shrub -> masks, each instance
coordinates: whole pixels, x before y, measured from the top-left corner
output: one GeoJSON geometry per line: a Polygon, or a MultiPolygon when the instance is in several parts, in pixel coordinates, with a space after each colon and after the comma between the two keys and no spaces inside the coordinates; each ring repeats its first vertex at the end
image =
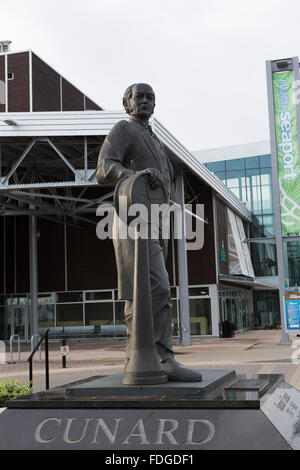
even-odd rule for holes
{"type": "Polygon", "coordinates": [[[8,380],[0,382],[0,407],[4,407],[6,402],[6,401],[18,398],[22,396],[28,395],[32,394],[33,388],[29,383],[21,384],[19,384],[18,380],[14,380],[10,379],[12,380],[8,380]]]}

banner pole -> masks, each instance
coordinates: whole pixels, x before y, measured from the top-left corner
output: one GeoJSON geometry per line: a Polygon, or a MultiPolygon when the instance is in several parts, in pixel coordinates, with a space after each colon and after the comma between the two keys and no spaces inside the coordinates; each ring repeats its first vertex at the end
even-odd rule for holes
{"type": "Polygon", "coordinates": [[[277,161],[277,151],[275,127],[274,108],[273,85],[273,78],[272,61],[266,61],[267,84],[268,100],[269,119],[270,137],[271,151],[273,196],[274,208],[274,215],[276,243],[279,290],[279,300],[281,323],[281,343],[289,343],[289,337],[285,330],[285,309],[283,308],[283,304],[281,300],[285,295],[285,283],[284,260],[283,246],[282,233],[281,220],[279,179],[277,161]]]}

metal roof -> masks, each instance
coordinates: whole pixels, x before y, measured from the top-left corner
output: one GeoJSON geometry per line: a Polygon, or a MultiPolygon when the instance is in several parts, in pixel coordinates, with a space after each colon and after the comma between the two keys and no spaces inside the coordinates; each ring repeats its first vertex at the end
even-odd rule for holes
{"type": "Polygon", "coordinates": [[[8,56],[16,54],[26,53],[30,54],[29,55],[30,64],[32,64],[32,53],[55,72],[63,79],[70,83],[80,92],[87,98],[92,101],[96,104],[101,108],[104,109],[102,106],[98,104],[95,100],[91,98],[84,92],[74,84],[72,80],[69,80],[54,67],[48,63],[48,62],[43,59],[34,51],[30,49],[27,49],[23,50],[9,50],[4,52],[0,52],[0,56],[8,56]]]}
{"type": "MultiPolygon", "coordinates": [[[[78,111],[74,112],[37,112],[15,113],[0,113],[0,137],[35,137],[68,136],[105,136],[118,121],[128,119],[128,115],[123,111],[78,111]],[[17,125],[9,125],[4,121],[10,121],[17,125]]],[[[151,119],[151,124],[154,131],[160,139],[178,158],[183,163],[215,191],[216,195],[226,202],[231,208],[241,216],[249,221],[252,221],[252,214],[238,198],[223,184],[221,180],[212,173],[200,162],[198,158],[189,151],[174,137],[170,131],[153,116],[151,119]]]]}
{"type": "Polygon", "coordinates": [[[222,281],[234,284],[242,285],[246,286],[251,287],[258,290],[261,289],[274,290],[278,290],[278,286],[275,285],[267,282],[261,281],[255,278],[249,278],[240,276],[224,275],[219,275],[219,281],[222,281]]]}
{"type": "Polygon", "coordinates": [[[264,141],[252,142],[244,144],[205,149],[195,151],[191,152],[204,163],[216,162],[226,160],[256,156],[262,155],[266,155],[271,153],[270,144],[270,140],[264,141]]]}

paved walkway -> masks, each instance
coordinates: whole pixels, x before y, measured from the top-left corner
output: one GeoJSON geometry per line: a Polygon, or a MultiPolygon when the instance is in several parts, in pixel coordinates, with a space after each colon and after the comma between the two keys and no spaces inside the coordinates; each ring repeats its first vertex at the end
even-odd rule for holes
{"type": "MultiPolygon", "coordinates": [[[[284,374],[285,380],[300,391],[300,365],[292,363],[292,353],[297,359],[297,350],[300,364],[300,339],[295,336],[290,337],[292,344],[281,344],[281,331],[275,330],[258,330],[239,333],[233,338],[227,339],[193,339],[190,347],[184,347],[173,345],[177,360],[185,365],[201,369],[233,369],[238,373],[260,374],[277,373],[284,374]],[[299,344],[293,343],[296,339],[299,344]],[[293,344],[297,349],[292,349],[293,344]]],[[[63,370],[60,352],[60,342],[50,342],[50,388],[97,375],[107,375],[122,371],[125,354],[125,339],[117,340],[103,340],[88,342],[69,341],[70,353],[67,359],[67,368],[63,370]]],[[[21,383],[28,382],[28,364],[26,360],[29,355],[29,345],[22,345],[21,359],[24,363],[8,364],[0,364],[0,380],[9,378],[18,379],[21,383]]],[[[43,353],[42,363],[38,363],[38,354],[33,367],[34,373],[34,392],[45,390],[44,357],[43,353]]],[[[14,353],[14,361],[18,354],[14,353]]],[[[9,360],[9,353],[5,359],[9,360]]]]}

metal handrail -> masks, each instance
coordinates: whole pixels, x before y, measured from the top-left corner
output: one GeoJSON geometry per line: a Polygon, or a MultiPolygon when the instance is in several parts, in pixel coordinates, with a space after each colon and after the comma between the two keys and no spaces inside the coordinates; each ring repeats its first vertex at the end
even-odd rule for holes
{"type": "Polygon", "coordinates": [[[10,363],[14,363],[13,358],[13,352],[12,348],[13,340],[14,338],[18,338],[18,359],[20,362],[20,339],[19,335],[15,334],[17,335],[12,335],[10,338],[10,363]]]}
{"type": "MultiPolygon", "coordinates": [[[[33,351],[34,347],[34,341],[35,337],[36,337],[40,338],[40,334],[37,333],[31,336],[31,351],[33,351]]],[[[39,350],[39,362],[42,362],[41,353],[42,355],[41,345],[40,343],[39,350]]],[[[34,359],[33,362],[34,364],[34,359]]]]}
{"type": "Polygon", "coordinates": [[[49,330],[48,328],[44,334],[43,334],[33,350],[27,360],[29,363],[29,381],[32,385],[33,379],[33,370],[32,366],[33,362],[33,357],[35,353],[45,338],[45,370],[46,390],[50,389],[49,388],[49,351],[48,336],[49,330]]]}

